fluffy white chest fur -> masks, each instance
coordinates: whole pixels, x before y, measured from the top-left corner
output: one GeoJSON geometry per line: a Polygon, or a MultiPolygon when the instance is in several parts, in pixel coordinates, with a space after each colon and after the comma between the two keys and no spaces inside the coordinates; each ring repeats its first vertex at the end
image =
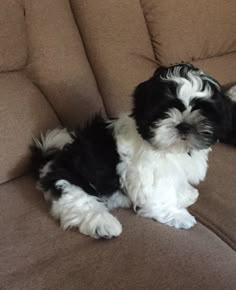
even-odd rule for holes
{"type": "Polygon", "coordinates": [[[198,196],[198,191],[192,186],[197,184],[204,179],[206,174],[209,149],[198,151],[194,150],[188,153],[171,153],[164,150],[159,151],[153,148],[149,143],[144,141],[138,133],[136,128],[135,121],[127,115],[123,114],[118,120],[113,123],[118,150],[121,160],[117,167],[118,175],[119,173],[122,188],[130,198],[137,213],[143,216],[148,217],[177,228],[191,228],[196,222],[194,217],[190,215],[186,208],[194,203],[198,196]]]}

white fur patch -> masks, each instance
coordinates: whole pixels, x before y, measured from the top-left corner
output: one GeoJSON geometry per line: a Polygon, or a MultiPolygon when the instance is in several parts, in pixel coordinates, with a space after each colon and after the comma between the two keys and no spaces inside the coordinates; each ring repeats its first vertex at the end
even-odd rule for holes
{"type": "Polygon", "coordinates": [[[108,209],[111,210],[117,208],[130,208],[131,206],[131,200],[125,195],[118,191],[113,194],[113,195],[108,198],[105,198],[104,201],[108,209]]]}
{"type": "Polygon", "coordinates": [[[66,144],[74,142],[69,132],[65,128],[63,129],[56,128],[56,129],[49,131],[46,132],[45,136],[41,134],[41,136],[39,139],[33,138],[34,141],[36,146],[42,150],[44,152],[45,152],[50,149],[55,148],[59,149],[60,151],[65,145],[66,144]]]}
{"type": "Polygon", "coordinates": [[[196,71],[192,70],[187,72],[187,78],[181,77],[180,74],[180,70],[181,66],[177,66],[173,69],[169,69],[165,78],[162,77],[163,80],[169,80],[174,82],[178,84],[177,88],[177,92],[176,92],[179,99],[181,99],[184,104],[188,107],[190,103],[193,98],[205,98],[209,99],[212,95],[212,91],[210,85],[206,84],[205,88],[203,90],[203,79],[208,80],[208,81],[213,83],[217,86],[218,86],[213,80],[208,77],[201,71],[196,71]]]}
{"type": "Polygon", "coordinates": [[[46,176],[51,170],[51,166],[53,162],[51,161],[50,161],[44,165],[40,170],[39,173],[39,177],[40,179],[46,176]]]}
{"type": "Polygon", "coordinates": [[[137,132],[134,120],[128,116],[124,116],[113,123],[116,136],[118,150],[121,160],[117,167],[117,171],[120,177],[121,184],[124,190],[131,200],[134,208],[142,216],[155,219],[162,223],[179,228],[190,228],[197,222],[185,208],[195,202],[198,196],[198,191],[190,185],[197,184],[205,178],[207,168],[208,150],[192,151],[191,156],[186,153],[174,153],[156,150],[147,142],[142,139],[137,132]]]}
{"type": "Polygon", "coordinates": [[[73,227],[77,227],[82,234],[88,235],[94,238],[108,238],[116,237],[120,235],[122,231],[122,227],[119,221],[113,216],[109,213],[107,208],[104,203],[99,201],[97,197],[89,195],[80,188],[71,184],[65,180],[60,180],[56,182],[56,187],[61,190],[62,190],[63,194],[58,200],[54,200],[52,203],[51,213],[55,218],[60,220],[62,228],[65,229],[73,227]]]}

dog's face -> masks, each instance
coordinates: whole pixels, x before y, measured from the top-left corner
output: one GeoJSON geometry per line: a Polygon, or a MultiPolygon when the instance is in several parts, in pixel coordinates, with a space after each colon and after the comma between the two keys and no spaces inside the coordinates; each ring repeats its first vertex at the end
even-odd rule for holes
{"type": "Polygon", "coordinates": [[[140,84],[136,89],[134,93],[134,105],[133,116],[136,122],[138,130],[142,137],[159,150],[163,150],[171,152],[188,152],[194,150],[200,150],[208,148],[217,141],[219,130],[222,130],[222,126],[224,115],[225,100],[220,85],[213,79],[198,69],[189,64],[182,64],[166,68],[161,68],[156,71],[152,78],[140,84]]]}

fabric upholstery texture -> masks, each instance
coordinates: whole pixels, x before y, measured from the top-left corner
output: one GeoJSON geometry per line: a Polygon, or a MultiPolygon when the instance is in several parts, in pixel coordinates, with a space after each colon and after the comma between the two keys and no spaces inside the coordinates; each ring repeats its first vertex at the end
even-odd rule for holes
{"type": "Polygon", "coordinates": [[[235,201],[235,194],[236,182],[234,177],[234,173],[236,161],[236,150],[232,147],[218,144],[213,147],[213,151],[210,153],[209,164],[209,168],[206,180],[199,185],[200,197],[198,201],[191,209],[193,212],[203,224],[212,230],[235,250],[236,250],[236,224],[235,201]]]}
{"type": "Polygon", "coordinates": [[[216,0],[210,0],[206,1],[202,0],[179,0],[177,4],[175,0],[158,1],[154,0],[140,0],[145,17],[150,36],[158,63],[162,65],[168,65],[182,61],[186,62],[218,56],[236,51],[236,29],[235,20],[236,16],[235,1],[233,0],[226,1],[216,0]]]}
{"type": "Polygon", "coordinates": [[[166,65],[183,61],[190,61],[208,71],[224,85],[228,85],[236,82],[235,70],[236,66],[235,61],[236,39],[236,25],[233,16],[236,12],[234,1],[228,1],[226,5],[221,1],[208,1],[208,9],[203,5],[204,1],[187,1],[181,0],[178,5],[175,1],[148,1],[130,1],[122,2],[114,0],[107,1],[97,0],[99,1],[71,0],[74,13],[88,57],[96,77],[104,102],[107,112],[112,115],[116,115],[122,110],[129,110],[132,105],[130,96],[135,86],[140,82],[150,77],[157,65],[166,65]],[[208,22],[209,29],[202,31],[202,26],[209,13],[210,7],[219,14],[219,8],[222,13],[220,17],[213,16],[208,22]],[[203,34],[200,44],[197,37],[193,44],[190,36],[195,38],[197,27],[199,37],[203,34]],[[203,17],[197,21],[192,17],[197,17],[196,8],[203,17]],[[177,32],[187,39],[177,39],[173,36],[177,32]],[[175,9],[180,10],[175,20],[171,15],[175,13],[175,9]],[[168,21],[168,28],[162,29],[160,27],[164,26],[165,21],[168,21]],[[219,35],[218,25],[222,26],[219,35]],[[153,36],[149,30],[153,29],[153,36]],[[183,30],[187,28],[188,34],[183,30]],[[198,55],[202,50],[204,54],[198,55]],[[188,43],[193,49],[188,48],[188,43]],[[148,21],[148,17],[154,19],[148,21]],[[223,42],[227,37],[227,43],[223,42]],[[221,51],[217,52],[218,46],[221,51]],[[220,34],[224,35],[223,40],[220,34]],[[210,34],[211,38],[207,41],[210,34]],[[159,22],[162,24],[159,28],[159,22]],[[168,11],[168,3],[170,8],[168,11]]]}
{"type": "Polygon", "coordinates": [[[5,235],[1,235],[0,244],[1,261],[0,266],[0,281],[1,289],[103,289],[233,289],[236,282],[235,269],[236,265],[235,254],[229,246],[210,230],[200,223],[190,231],[172,229],[150,220],[136,216],[129,210],[117,210],[115,214],[123,224],[123,234],[117,239],[109,241],[103,240],[97,241],[79,234],[75,231],[63,232],[48,214],[48,208],[40,193],[35,190],[34,181],[30,176],[25,176],[0,187],[1,205],[1,231],[5,235]]]}
{"type": "Polygon", "coordinates": [[[213,76],[223,85],[227,88],[228,88],[235,84],[236,82],[236,77],[235,73],[236,69],[236,64],[235,60],[236,56],[236,52],[234,52],[222,56],[220,57],[215,57],[207,59],[201,60],[196,61],[191,63],[199,67],[200,67],[208,73],[213,76]]]}
{"type": "Polygon", "coordinates": [[[0,134],[1,138],[0,147],[0,182],[4,182],[21,175],[29,169],[29,158],[30,154],[29,149],[29,145],[32,141],[32,136],[38,136],[40,132],[59,125],[59,123],[52,109],[48,104],[45,98],[26,76],[21,72],[12,72],[8,73],[0,73],[0,134]]]}
{"type": "Polygon", "coordinates": [[[5,1],[1,1],[0,7],[0,20],[1,18],[0,27],[1,27],[0,32],[0,71],[17,70],[21,68],[26,64],[27,56],[27,47],[25,26],[24,15],[24,11],[22,6],[18,1],[12,0],[5,1]]]}
{"type": "Polygon", "coordinates": [[[222,144],[217,144],[210,155],[209,170],[206,180],[199,186],[200,198],[190,209],[199,222],[192,230],[177,230],[137,216],[130,210],[119,210],[115,212],[123,226],[123,233],[119,238],[111,241],[97,241],[79,234],[76,230],[64,232],[48,213],[48,206],[35,188],[35,182],[29,173],[29,146],[32,136],[36,136],[48,129],[63,125],[71,126],[82,125],[95,113],[100,111],[105,115],[114,116],[132,107],[132,92],[137,84],[151,76],[156,67],[188,60],[211,74],[227,87],[236,84],[236,3],[232,0],[186,1],[134,0],[130,1],[104,0],[9,0],[0,2],[0,172],[0,289],[174,289],[236,289],[236,208],[235,187],[236,149],[222,144]]]}
{"type": "Polygon", "coordinates": [[[154,56],[145,21],[142,10],[138,1],[119,1],[115,0],[103,1],[98,1],[72,0],[71,2],[75,16],[88,57],[96,77],[98,85],[103,97],[105,108],[109,115],[115,116],[121,111],[130,110],[132,103],[131,95],[135,86],[142,81],[150,77],[156,65],[150,61],[154,56]]]}
{"type": "Polygon", "coordinates": [[[37,84],[53,106],[59,117],[64,123],[70,126],[81,124],[90,118],[94,113],[99,111],[104,112],[100,95],[97,87],[95,78],[92,73],[91,68],[88,62],[80,36],[74,20],[70,5],[68,0],[39,0],[25,0],[25,9],[28,39],[29,59],[27,70],[33,81],[37,84]]]}

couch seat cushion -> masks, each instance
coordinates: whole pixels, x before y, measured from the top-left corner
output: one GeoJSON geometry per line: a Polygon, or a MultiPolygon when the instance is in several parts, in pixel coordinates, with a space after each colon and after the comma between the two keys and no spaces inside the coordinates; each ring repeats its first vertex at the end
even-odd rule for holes
{"type": "MultiPolygon", "coordinates": [[[[25,176],[0,186],[0,209],[1,221],[0,254],[1,258],[0,269],[0,289],[130,289],[168,289],[174,285],[178,289],[233,289],[236,284],[235,270],[236,266],[236,256],[231,247],[207,227],[199,222],[192,230],[177,230],[150,220],[135,216],[130,210],[119,210],[115,212],[123,225],[123,234],[118,238],[110,241],[102,240],[95,240],[81,235],[76,231],[62,231],[57,223],[49,216],[47,206],[39,192],[35,190],[35,181],[29,176],[25,176]]],[[[215,181],[207,190],[215,191],[215,181]]]]}

